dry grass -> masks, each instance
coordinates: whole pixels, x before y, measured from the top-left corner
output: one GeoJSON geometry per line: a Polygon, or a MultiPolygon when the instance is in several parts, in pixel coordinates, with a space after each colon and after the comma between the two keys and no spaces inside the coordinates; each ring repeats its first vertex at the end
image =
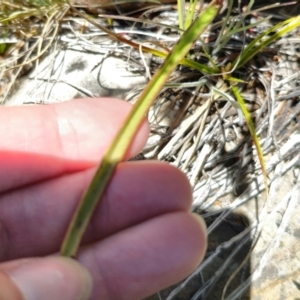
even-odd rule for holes
{"type": "Polygon", "coordinates": [[[0,42],[0,53],[1,57],[0,74],[0,98],[4,101],[18,78],[31,69],[34,64],[38,63],[39,59],[45,55],[53,43],[58,34],[60,27],[60,23],[70,8],[64,2],[59,0],[51,1],[29,0],[11,1],[2,1],[0,5],[0,27],[1,31],[0,42]]]}

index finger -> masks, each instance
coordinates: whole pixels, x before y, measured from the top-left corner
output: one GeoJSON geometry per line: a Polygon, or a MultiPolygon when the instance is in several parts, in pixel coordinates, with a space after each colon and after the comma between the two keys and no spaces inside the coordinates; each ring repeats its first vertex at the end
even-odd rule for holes
{"type": "MultiPolygon", "coordinates": [[[[0,185],[0,191],[6,190],[34,182],[43,180],[67,173],[79,171],[90,167],[98,163],[124,121],[131,108],[130,104],[120,100],[108,98],[92,99],[79,99],[57,104],[44,106],[16,107],[4,107],[0,109],[0,118],[2,124],[0,128],[0,178],[2,178],[0,185]]],[[[132,156],[140,151],[146,142],[148,135],[148,124],[144,122],[132,144],[128,155],[132,156]]]]}
{"type": "MultiPolygon", "coordinates": [[[[0,114],[1,122],[0,133],[1,141],[0,150],[15,150],[30,153],[35,153],[54,156],[68,159],[98,161],[124,121],[131,108],[130,104],[124,101],[111,98],[88,98],[74,100],[52,105],[16,107],[4,107],[0,109],[0,114]]],[[[141,149],[146,141],[148,132],[147,125],[144,124],[139,135],[133,143],[131,154],[135,153],[141,149]]]]}

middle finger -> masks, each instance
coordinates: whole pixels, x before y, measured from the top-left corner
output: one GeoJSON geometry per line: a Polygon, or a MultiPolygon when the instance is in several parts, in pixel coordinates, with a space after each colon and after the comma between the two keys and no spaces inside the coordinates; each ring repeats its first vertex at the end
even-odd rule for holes
{"type": "MultiPolygon", "coordinates": [[[[0,206],[0,238],[1,242],[0,255],[0,261],[27,256],[46,255],[58,250],[65,234],[66,229],[73,213],[80,198],[95,172],[95,168],[68,175],[5,194],[1,197],[0,206]]],[[[158,162],[132,162],[119,164],[112,180],[106,192],[91,221],[83,240],[85,244],[102,238],[156,216],[173,211],[188,210],[191,203],[191,188],[184,174],[167,164],[158,162]]]]}

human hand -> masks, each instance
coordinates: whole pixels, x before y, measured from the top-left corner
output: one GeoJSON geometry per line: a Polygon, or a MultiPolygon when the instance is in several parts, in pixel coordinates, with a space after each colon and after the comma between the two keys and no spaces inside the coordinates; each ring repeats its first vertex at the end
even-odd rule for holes
{"type": "MultiPolygon", "coordinates": [[[[122,124],[131,107],[128,103],[113,99],[83,99],[47,106],[21,107],[4,107],[0,109],[0,135],[1,139],[0,154],[0,299],[9,300],[61,300],[90,299],[97,300],[120,299],[125,300],[141,299],[184,278],[194,270],[203,258],[206,247],[206,237],[203,222],[196,216],[189,212],[192,196],[190,186],[185,176],[177,169],[167,164],[155,161],[125,162],[119,164],[101,203],[97,209],[84,236],[78,257],[80,263],[57,255],[69,222],[77,204],[92,178],[100,158],[122,124]]],[[[133,142],[128,153],[128,157],[135,155],[143,148],[148,136],[148,125],[145,121],[133,142]]]]}

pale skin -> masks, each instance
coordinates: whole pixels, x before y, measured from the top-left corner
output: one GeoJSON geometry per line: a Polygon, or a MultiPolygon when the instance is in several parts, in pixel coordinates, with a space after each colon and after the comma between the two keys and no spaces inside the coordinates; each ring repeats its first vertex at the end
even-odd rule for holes
{"type": "MultiPolygon", "coordinates": [[[[203,258],[206,248],[206,235],[203,221],[190,212],[192,197],[191,188],[184,174],[177,169],[165,163],[152,161],[130,162],[120,163],[101,203],[98,207],[85,235],[77,258],[79,263],[74,260],[58,257],[58,252],[69,221],[76,205],[91,179],[98,163],[108,145],[121,125],[131,107],[128,103],[119,100],[107,99],[80,99],[54,105],[43,106],[0,108],[1,123],[0,130],[0,245],[0,299],[17,300],[26,299],[61,300],[89,299],[96,300],[131,300],[143,298],[186,277],[196,268],[203,258]]],[[[138,153],[143,147],[148,137],[149,127],[145,120],[132,144],[128,154],[128,158],[138,153]]]]}

